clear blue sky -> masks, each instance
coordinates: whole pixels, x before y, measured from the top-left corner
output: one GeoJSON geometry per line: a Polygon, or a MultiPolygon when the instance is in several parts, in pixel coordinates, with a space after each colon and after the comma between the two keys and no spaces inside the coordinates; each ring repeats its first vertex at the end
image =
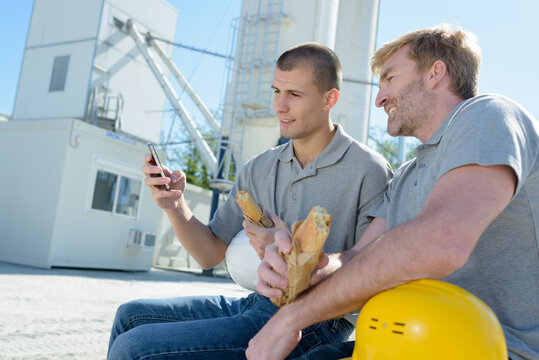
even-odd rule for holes
{"type": "MultiPolygon", "coordinates": [[[[483,54],[483,61],[480,77],[480,92],[492,92],[507,95],[523,105],[535,116],[539,117],[538,91],[535,86],[539,81],[539,24],[536,17],[539,12],[539,0],[456,0],[450,1],[422,0],[381,0],[377,42],[378,46],[408,31],[445,22],[456,24],[477,34],[483,54]]],[[[228,53],[230,46],[231,20],[238,17],[241,0],[169,0],[171,4],[180,10],[175,41],[221,53],[228,53]]],[[[0,113],[11,115],[33,2],[29,0],[12,1],[0,1],[0,38],[2,45],[2,54],[0,58],[0,113]]],[[[224,60],[182,49],[175,49],[173,59],[211,109],[216,110],[223,101],[225,79],[224,60]]],[[[380,109],[372,109],[371,125],[385,127],[385,115],[380,109]]]]}

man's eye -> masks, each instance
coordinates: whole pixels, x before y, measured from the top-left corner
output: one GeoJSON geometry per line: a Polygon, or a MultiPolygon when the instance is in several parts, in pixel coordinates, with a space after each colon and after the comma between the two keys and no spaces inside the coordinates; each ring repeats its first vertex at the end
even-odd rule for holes
{"type": "Polygon", "coordinates": [[[299,97],[300,95],[296,93],[292,93],[290,94],[294,97],[299,97]]]}

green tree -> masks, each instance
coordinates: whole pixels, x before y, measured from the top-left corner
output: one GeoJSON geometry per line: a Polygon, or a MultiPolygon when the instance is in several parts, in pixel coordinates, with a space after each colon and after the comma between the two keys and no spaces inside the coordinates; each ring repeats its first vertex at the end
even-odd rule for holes
{"type": "MultiPolygon", "coordinates": [[[[375,145],[373,147],[390,163],[394,170],[395,170],[402,165],[399,158],[399,149],[398,138],[392,137],[388,138],[384,130],[378,130],[371,128],[369,132],[369,141],[375,145]]],[[[408,145],[408,151],[405,157],[405,162],[416,157],[417,140],[413,143],[408,145]]]]}
{"type": "MultiPolygon", "coordinates": [[[[210,185],[213,179],[213,178],[208,169],[195,145],[195,142],[189,139],[176,143],[165,144],[168,158],[168,163],[175,166],[185,172],[188,183],[207,189],[211,189],[210,185]]],[[[214,132],[206,132],[203,135],[211,149],[216,153],[218,152],[218,143],[219,139],[214,132]]],[[[231,178],[227,180],[234,181],[234,165],[230,164],[229,173],[231,178]]]]}
{"type": "Polygon", "coordinates": [[[188,147],[189,149],[180,160],[181,168],[185,173],[187,178],[187,182],[201,187],[203,188],[210,189],[210,184],[212,177],[209,173],[206,164],[202,160],[199,152],[196,148],[192,142],[188,147]]]}

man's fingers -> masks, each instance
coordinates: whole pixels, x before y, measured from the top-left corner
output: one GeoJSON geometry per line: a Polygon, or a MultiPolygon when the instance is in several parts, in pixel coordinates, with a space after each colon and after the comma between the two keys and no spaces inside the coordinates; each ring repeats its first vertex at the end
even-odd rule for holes
{"type": "Polygon", "coordinates": [[[170,178],[166,177],[165,178],[161,177],[155,177],[147,176],[144,180],[145,185],[155,190],[161,190],[160,186],[162,186],[166,184],[170,184],[171,182],[170,178]]]}
{"type": "Polygon", "coordinates": [[[170,177],[171,181],[171,183],[175,183],[184,180],[186,180],[186,176],[185,173],[179,170],[175,170],[172,174],[168,168],[165,168],[165,174],[170,177]]]}
{"type": "Polygon", "coordinates": [[[269,298],[277,298],[283,295],[282,291],[278,288],[286,288],[288,284],[287,280],[279,275],[273,271],[270,265],[264,260],[263,260],[258,268],[258,274],[257,291],[261,294],[269,298]]]}
{"type": "Polygon", "coordinates": [[[254,234],[256,234],[259,227],[253,224],[249,221],[244,219],[242,223],[243,226],[247,233],[254,234]]]}
{"type": "Polygon", "coordinates": [[[289,229],[287,224],[277,216],[267,211],[266,212],[270,217],[274,223],[275,224],[275,228],[282,230],[290,234],[291,233],[289,229]]]}
{"type": "Polygon", "coordinates": [[[289,254],[291,250],[292,246],[292,242],[289,234],[285,231],[281,230],[277,230],[274,235],[275,239],[275,243],[280,250],[285,254],[289,254]]]}
{"type": "Polygon", "coordinates": [[[317,270],[320,269],[321,269],[328,265],[329,261],[329,258],[327,254],[323,254],[322,258],[321,259],[316,268],[317,270]]]}
{"type": "Polygon", "coordinates": [[[259,244],[254,241],[250,239],[249,238],[249,242],[251,246],[255,251],[256,252],[259,259],[263,259],[264,255],[264,246],[259,245],[259,244]]]}
{"type": "MultiPolygon", "coordinates": [[[[159,175],[159,177],[161,173],[161,169],[159,166],[150,164],[148,165],[146,165],[142,166],[141,170],[146,176],[159,175]]],[[[169,169],[165,168],[163,169],[167,170],[169,169]]]]}
{"type": "Polygon", "coordinates": [[[154,163],[153,158],[151,154],[146,154],[143,159],[144,163],[148,165],[154,165],[154,163]]]}
{"type": "Polygon", "coordinates": [[[156,174],[156,170],[158,175],[159,172],[158,169],[155,165],[147,164],[143,166],[142,165],[141,171],[147,176],[151,176],[152,174],[156,174]]]}
{"type": "Polygon", "coordinates": [[[278,248],[276,244],[271,244],[267,246],[266,245],[264,258],[269,265],[273,270],[275,272],[285,278],[288,278],[288,268],[286,262],[280,254],[278,248]]]}
{"type": "Polygon", "coordinates": [[[164,167],[165,177],[160,176],[161,172],[160,166],[152,165],[144,165],[141,170],[146,176],[144,183],[153,190],[163,190],[163,185],[168,184],[175,184],[182,181],[185,181],[185,175],[182,171],[178,170],[171,172],[168,168],[164,167]]]}
{"type": "Polygon", "coordinates": [[[264,255],[265,247],[270,244],[274,243],[275,237],[274,238],[275,228],[269,228],[261,227],[246,220],[244,220],[242,225],[246,232],[248,238],[251,245],[255,250],[260,259],[262,259],[264,255]]]}
{"type": "Polygon", "coordinates": [[[259,279],[257,283],[257,288],[256,288],[258,293],[268,298],[280,298],[283,294],[283,292],[279,289],[271,287],[266,283],[262,281],[259,279]]]}
{"type": "Polygon", "coordinates": [[[180,190],[171,190],[169,191],[157,189],[153,188],[155,189],[151,194],[152,198],[156,201],[167,199],[176,200],[180,198],[183,192],[180,190]]]}
{"type": "MultiPolygon", "coordinates": [[[[146,154],[143,159],[143,162],[146,164],[142,167],[142,171],[145,175],[150,176],[155,174],[159,175],[161,172],[161,167],[157,166],[154,161],[152,156],[150,154],[146,154]]],[[[185,176],[184,173],[179,170],[172,172],[170,169],[163,165],[162,169],[167,177],[169,177],[174,174],[178,174],[177,175],[178,180],[180,177],[185,176]]]]}
{"type": "Polygon", "coordinates": [[[274,272],[270,264],[264,260],[263,260],[258,269],[258,273],[259,279],[265,283],[277,288],[283,289],[288,287],[288,283],[287,278],[282,276],[278,273],[274,272]]]}

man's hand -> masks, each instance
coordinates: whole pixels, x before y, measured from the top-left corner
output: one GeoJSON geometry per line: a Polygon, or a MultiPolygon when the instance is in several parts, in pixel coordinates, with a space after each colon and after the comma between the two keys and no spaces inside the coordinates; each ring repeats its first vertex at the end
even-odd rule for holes
{"type": "MultiPolygon", "coordinates": [[[[264,257],[258,268],[258,274],[257,291],[261,294],[269,298],[280,298],[283,294],[280,289],[288,288],[288,268],[287,264],[280,253],[289,254],[292,248],[292,243],[290,233],[278,229],[275,233],[275,243],[266,246],[264,257]]],[[[324,254],[317,267],[317,270],[322,269],[328,265],[329,261],[328,255],[324,254]]],[[[319,271],[315,271],[311,281],[312,286],[329,275],[317,276],[319,271]]]]}
{"type": "Polygon", "coordinates": [[[279,253],[279,249],[283,254],[289,254],[292,248],[292,245],[289,233],[282,230],[277,230],[275,233],[275,243],[266,246],[264,258],[261,262],[258,268],[258,275],[257,290],[260,294],[270,298],[278,298],[283,295],[282,291],[278,289],[285,289],[288,285],[288,277],[287,264],[279,253]]]}
{"type": "Polygon", "coordinates": [[[274,315],[263,328],[259,331],[255,337],[250,340],[246,352],[247,359],[266,360],[283,360],[297,345],[301,339],[301,329],[297,329],[297,322],[290,321],[294,319],[289,318],[285,309],[282,309],[274,315]]]}
{"type": "Polygon", "coordinates": [[[276,215],[266,212],[270,217],[275,224],[275,228],[266,228],[258,226],[246,220],[243,221],[243,226],[249,239],[249,242],[256,252],[259,258],[263,259],[265,251],[266,246],[273,243],[276,231],[280,229],[284,231],[289,232],[287,224],[280,219],[276,215]]]}
{"type": "Polygon", "coordinates": [[[145,165],[142,167],[142,171],[146,176],[144,183],[152,190],[152,197],[159,207],[165,210],[176,209],[178,208],[180,199],[186,187],[186,174],[179,170],[172,172],[164,166],[163,167],[166,177],[160,177],[160,168],[154,163],[151,155],[147,154],[144,158],[145,165]],[[164,184],[170,184],[171,190],[167,192],[164,188],[164,184]]]}

